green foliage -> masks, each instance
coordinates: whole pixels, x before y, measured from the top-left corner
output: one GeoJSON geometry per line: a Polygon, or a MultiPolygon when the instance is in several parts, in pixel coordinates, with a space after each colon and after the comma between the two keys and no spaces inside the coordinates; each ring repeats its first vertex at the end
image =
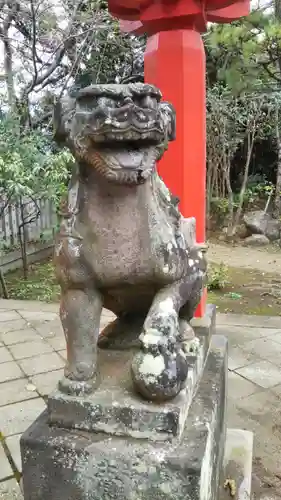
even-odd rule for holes
{"type": "Polygon", "coordinates": [[[211,265],[209,269],[208,270],[208,281],[207,286],[208,290],[221,290],[225,288],[228,283],[228,268],[225,264],[221,263],[218,265],[211,265]]]}
{"type": "Polygon", "coordinates": [[[281,45],[281,26],[280,21],[275,14],[264,9],[259,9],[254,11],[247,17],[230,24],[213,24],[205,36],[205,43],[207,54],[208,67],[211,75],[210,84],[221,82],[229,88],[235,96],[247,92],[276,89],[276,84],[281,82],[281,74],[278,68],[281,45]]]}
{"type": "Polygon", "coordinates": [[[258,98],[255,94],[247,92],[238,96],[232,93],[231,89],[227,85],[217,84],[208,88],[207,93],[207,156],[208,160],[207,181],[207,189],[208,209],[220,217],[230,213],[231,222],[236,211],[238,221],[242,206],[254,203],[258,197],[264,197],[265,193],[269,194],[273,187],[266,184],[248,187],[249,173],[249,166],[252,160],[255,141],[261,141],[274,135],[276,127],[276,110],[281,104],[279,96],[275,94],[260,94],[258,98]],[[235,158],[238,151],[243,154],[244,162],[240,168],[241,178],[235,187],[242,186],[239,193],[233,191],[233,170],[235,158]]]}
{"type": "Polygon", "coordinates": [[[48,140],[41,134],[35,131],[28,130],[22,134],[19,119],[15,117],[8,117],[0,120],[0,198],[5,201],[14,202],[26,197],[34,199],[45,198],[52,199],[56,205],[66,190],[72,158],[71,154],[65,150],[54,153],[48,140]]]}
{"type": "Polygon", "coordinates": [[[29,277],[25,280],[22,279],[22,273],[20,270],[6,275],[7,288],[11,299],[28,300],[38,300],[46,302],[53,302],[58,301],[60,293],[60,288],[56,280],[52,262],[46,262],[33,265],[30,269],[29,277]]]}

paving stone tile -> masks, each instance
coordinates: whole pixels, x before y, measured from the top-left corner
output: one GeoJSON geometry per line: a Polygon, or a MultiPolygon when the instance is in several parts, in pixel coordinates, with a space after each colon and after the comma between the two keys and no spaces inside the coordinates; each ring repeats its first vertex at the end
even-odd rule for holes
{"type": "Polygon", "coordinates": [[[64,361],[66,361],[67,357],[67,353],[66,349],[62,349],[64,350],[57,351],[60,356],[61,356],[64,361]]]}
{"type": "Polygon", "coordinates": [[[243,350],[247,352],[253,356],[257,356],[260,358],[270,361],[276,365],[281,366],[281,345],[274,341],[274,336],[266,337],[260,339],[256,339],[252,341],[243,344],[243,350]]]}
{"type": "Polygon", "coordinates": [[[240,399],[237,399],[236,403],[237,409],[242,409],[250,414],[252,419],[256,420],[261,424],[268,425],[269,421],[271,426],[278,423],[279,429],[279,434],[278,438],[281,438],[280,428],[281,430],[280,413],[280,401],[278,397],[274,394],[267,390],[268,391],[261,391],[240,399]]]}
{"type": "Polygon", "coordinates": [[[0,444],[0,481],[11,476],[13,476],[13,471],[6,455],[1,443],[0,444]]]}
{"type": "Polygon", "coordinates": [[[44,400],[41,398],[37,398],[1,407],[0,410],[0,431],[4,437],[24,432],[34,421],[39,415],[43,410],[44,412],[46,406],[44,400]]]}
{"type": "Polygon", "coordinates": [[[228,397],[236,400],[243,397],[248,396],[256,392],[260,392],[262,390],[251,382],[245,379],[236,373],[229,370],[228,375],[228,397]]]}
{"type": "Polygon", "coordinates": [[[0,334],[0,338],[4,344],[9,346],[11,345],[29,341],[35,341],[39,339],[39,337],[36,331],[32,328],[28,328],[22,330],[12,331],[5,333],[0,334]]]}
{"type": "MultiPolygon", "coordinates": [[[[25,329],[28,327],[28,323],[23,319],[16,319],[16,320],[0,322],[0,332],[2,333],[6,333],[11,331],[25,329]]],[[[1,315],[1,310],[0,313],[1,315]]]]}
{"type": "Polygon", "coordinates": [[[62,368],[65,365],[62,359],[57,353],[53,352],[52,353],[44,354],[34,357],[26,359],[20,360],[18,362],[20,366],[26,375],[31,376],[41,373],[52,371],[62,368]]]}
{"type": "Polygon", "coordinates": [[[49,321],[32,321],[33,326],[41,337],[46,338],[52,338],[58,336],[59,338],[59,336],[63,337],[64,336],[62,327],[61,322],[59,318],[49,321]]]}
{"type": "Polygon", "coordinates": [[[18,365],[15,361],[9,361],[11,362],[1,363],[0,368],[0,383],[21,378],[23,378],[24,374],[18,365]]]}
{"type": "Polygon", "coordinates": [[[12,361],[13,361],[13,358],[9,351],[6,347],[0,347],[0,364],[5,362],[12,361]]]}
{"type": "Polygon", "coordinates": [[[275,386],[281,383],[281,371],[278,367],[267,361],[259,361],[234,371],[244,377],[250,381],[264,388],[270,388],[275,386]]]}
{"type": "MultiPolygon", "coordinates": [[[[27,378],[22,378],[20,379],[11,381],[0,384],[0,407],[17,402],[36,398],[38,395],[36,391],[27,390],[29,387],[27,378]]],[[[0,424],[1,427],[1,421],[0,424]]]]}
{"type": "Polygon", "coordinates": [[[34,310],[28,309],[30,310],[21,310],[19,311],[21,315],[25,320],[30,321],[51,321],[57,318],[57,313],[55,312],[36,310],[32,311],[34,310]]]}
{"type": "Polygon", "coordinates": [[[19,434],[8,437],[5,441],[5,442],[11,455],[13,461],[16,467],[19,472],[22,472],[22,465],[20,447],[20,439],[22,434],[19,434]]]}
{"type": "Polygon", "coordinates": [[[41,311],[58,312],[59,308],[59,303],[45,303],[40,301],[18,300],[11,299],[7,300],[3,299],[0,299],[0,309],[11,310],[16,310],[21,312],[22,310],[41,311]]]}
{"type": "Polygon", "coordinates": [[[46,338],[46,341],[54,350],[59,351],[63,350],[66,346],[66,342],[64,336],[56,336],[52,338],[46,338]]]}
{"type": "Polygon", "coordinates": [[[0,310],[0,322],[4,322],[13,320],[17,320],[22,319],[20,315],[17,311],[11,310],[6,311],[0,310]]]}
{"type": "Polygon", "coordinates": [[[281,316],[265,316],[253,315],[235,314],[231,314],[217,313],[217,324],[221,325],[225,325],[240,326],[245,327],[270,328],[281,329],[281,316]]]}
{"type": "Polygon", "coordinates": [[[61,370],[58,370],[42,374],[36,375],[32,377],[31,381],[34,385],[41,396],[48,396],[56,387],[59,381],[63,376],[63,369],[59,369],[61,370]]]}
{"type": "Polygon", "coordinates": [[[279,331],[280,330],[276,331],[279,333],[276,333],[269,337],[270,338],[274,341],[280,344],[281,344],[281,330],[279,331]]]}
{"type": "Polygon", "coordinates": [[[219,324],[216,328],[216,332],[217,334],[226,336],[228,338],[229,344],[233,346],[242,345],[249,341],[268,336],[278,332],[278,330],[262,328],[255,328],[244,326],[246,327],[240,326],[223,326],[219,324]]]}
{"type": "Polygon", "coordinates": [[[9,302],[13,302],[13,306],[12,308],[16,310],[20,313],[24,310],[26,310],[36,312],[36,311],[41,312],[49,312],[58,313],[59,309],[59,303],[46,303],[41,301],[17,300],[9,300],[9,302]]]}
{"type": "MultiPolygon", "coordinates": [[[[280,433],[273,431],[272,424],[275,425],[267,412],[267,419],[264,419],[259,413],[255,414],[252,414],[251,408],[246,406],[243,408],[238,407],[237,402],[231,399],[228,399],[227,406],[227,428],[245,429],[254,432],[254,457],[262,457],[262,473],[267,469],[278,473],[281,469],[281,453],[280,455],[281,444],[280,433]]],[[[243,401],[252,398],[252,396],[250,396],[239,400],[239,404],[243,401]]],[[[280,424],[280,411],[278,419],[278,413],[274,414],[274,418],[277,417],[280,424]]],[[[269,392],[265,390],[265,394],[269,392]]]]}
{"type": "Polygon", "coordinates": [[[235,370],[242,367],[252,363],[260,359],[259,356],[253,354],[244,350],[244,344],[241,346],[229,346],[228,364],[228,368],[231,370],[235,370]]]}
{"type": "Polygon", "coordinates": [[[278,385],[271,388],[270,387],[270,391],[274,393],[274,394],[280,398],[281,398],[281,384],[278,385]]]}
{"type": "MultiPolygon", "coordinates": [[[[53,348],[46,342],[38,338],[38,340],[32,342],[28,342],[17,344],[12,345],[9,347],[12,354],[16,360],[33,357],[45,353],[49,353],[53,352],[53,348]]],[[[1,358],[1,353],[0,356],[1,358]]]]}
{"type": "Polygon", "coordinates": [[[16,480],[15,479],[11,479],[7,481],[5,481],[0,483],[0,500],[23,500],[23,496],[19,486],[16,480]]]}

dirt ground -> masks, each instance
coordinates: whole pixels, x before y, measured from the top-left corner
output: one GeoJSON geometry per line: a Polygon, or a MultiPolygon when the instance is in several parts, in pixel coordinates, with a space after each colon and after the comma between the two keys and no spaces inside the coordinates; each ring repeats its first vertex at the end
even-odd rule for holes
{"type": "Polygon", "coordinates": [[[210,243],[207,255],[210,266],[222,263],[227,266],[227,285],[221,290],[210,291],[208,297],[208,301],[216,304],[220,312],[225,312],[266,315],[281,315],[281,249],[278,247],[272,247],[260,249],[210,243]]]}
{"type": "Polygon", "coordinates": [[[276,246],[265,247],[261,248],[254,248],[239,246],[226,245],[210,242],[207,255],[209,261],[218,263],[223,262],[229,266],[239,268],[246,268],[255,269],[261,272],[277,274],[281,275],[281,248],[276,246]]]}

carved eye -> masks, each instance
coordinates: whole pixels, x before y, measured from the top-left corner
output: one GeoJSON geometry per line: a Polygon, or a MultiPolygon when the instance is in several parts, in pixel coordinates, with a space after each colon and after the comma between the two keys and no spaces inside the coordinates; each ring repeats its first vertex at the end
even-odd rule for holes
{"type": "Polygon", "coordinates": [[[107,97],[100,97],[98,100],[98,105],[101,107],[115,108],[117,104],[117,103],[114,99],[107,97]]]}
{"type": "Polygon", "coordinates": [[[89,96],[83,96],[78,99],[78,103],[79,107],[85,110],[90,111],[97,107],[97,101],[98,103],[97,97],[88,95],[89,96]]]}
{"type": "Polygon", "coordinates": [[[156,109],[157,107],[157,100],[154,98],[150,96],[143,96],[138,99],[138,105],[143,108],[156,109]]]}

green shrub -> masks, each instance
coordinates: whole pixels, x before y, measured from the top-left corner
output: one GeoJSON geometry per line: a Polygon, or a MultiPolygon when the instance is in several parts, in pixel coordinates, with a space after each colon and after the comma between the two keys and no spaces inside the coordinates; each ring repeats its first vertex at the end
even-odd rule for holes
{"type": "Polygon", "coordinates": [[[208,290],[221,290],[225,288],[228,283],[228,267],[223,263],[218,264],[220,265],[211,265],[208,270],[208,279],[207,286],[208,290]]]}

